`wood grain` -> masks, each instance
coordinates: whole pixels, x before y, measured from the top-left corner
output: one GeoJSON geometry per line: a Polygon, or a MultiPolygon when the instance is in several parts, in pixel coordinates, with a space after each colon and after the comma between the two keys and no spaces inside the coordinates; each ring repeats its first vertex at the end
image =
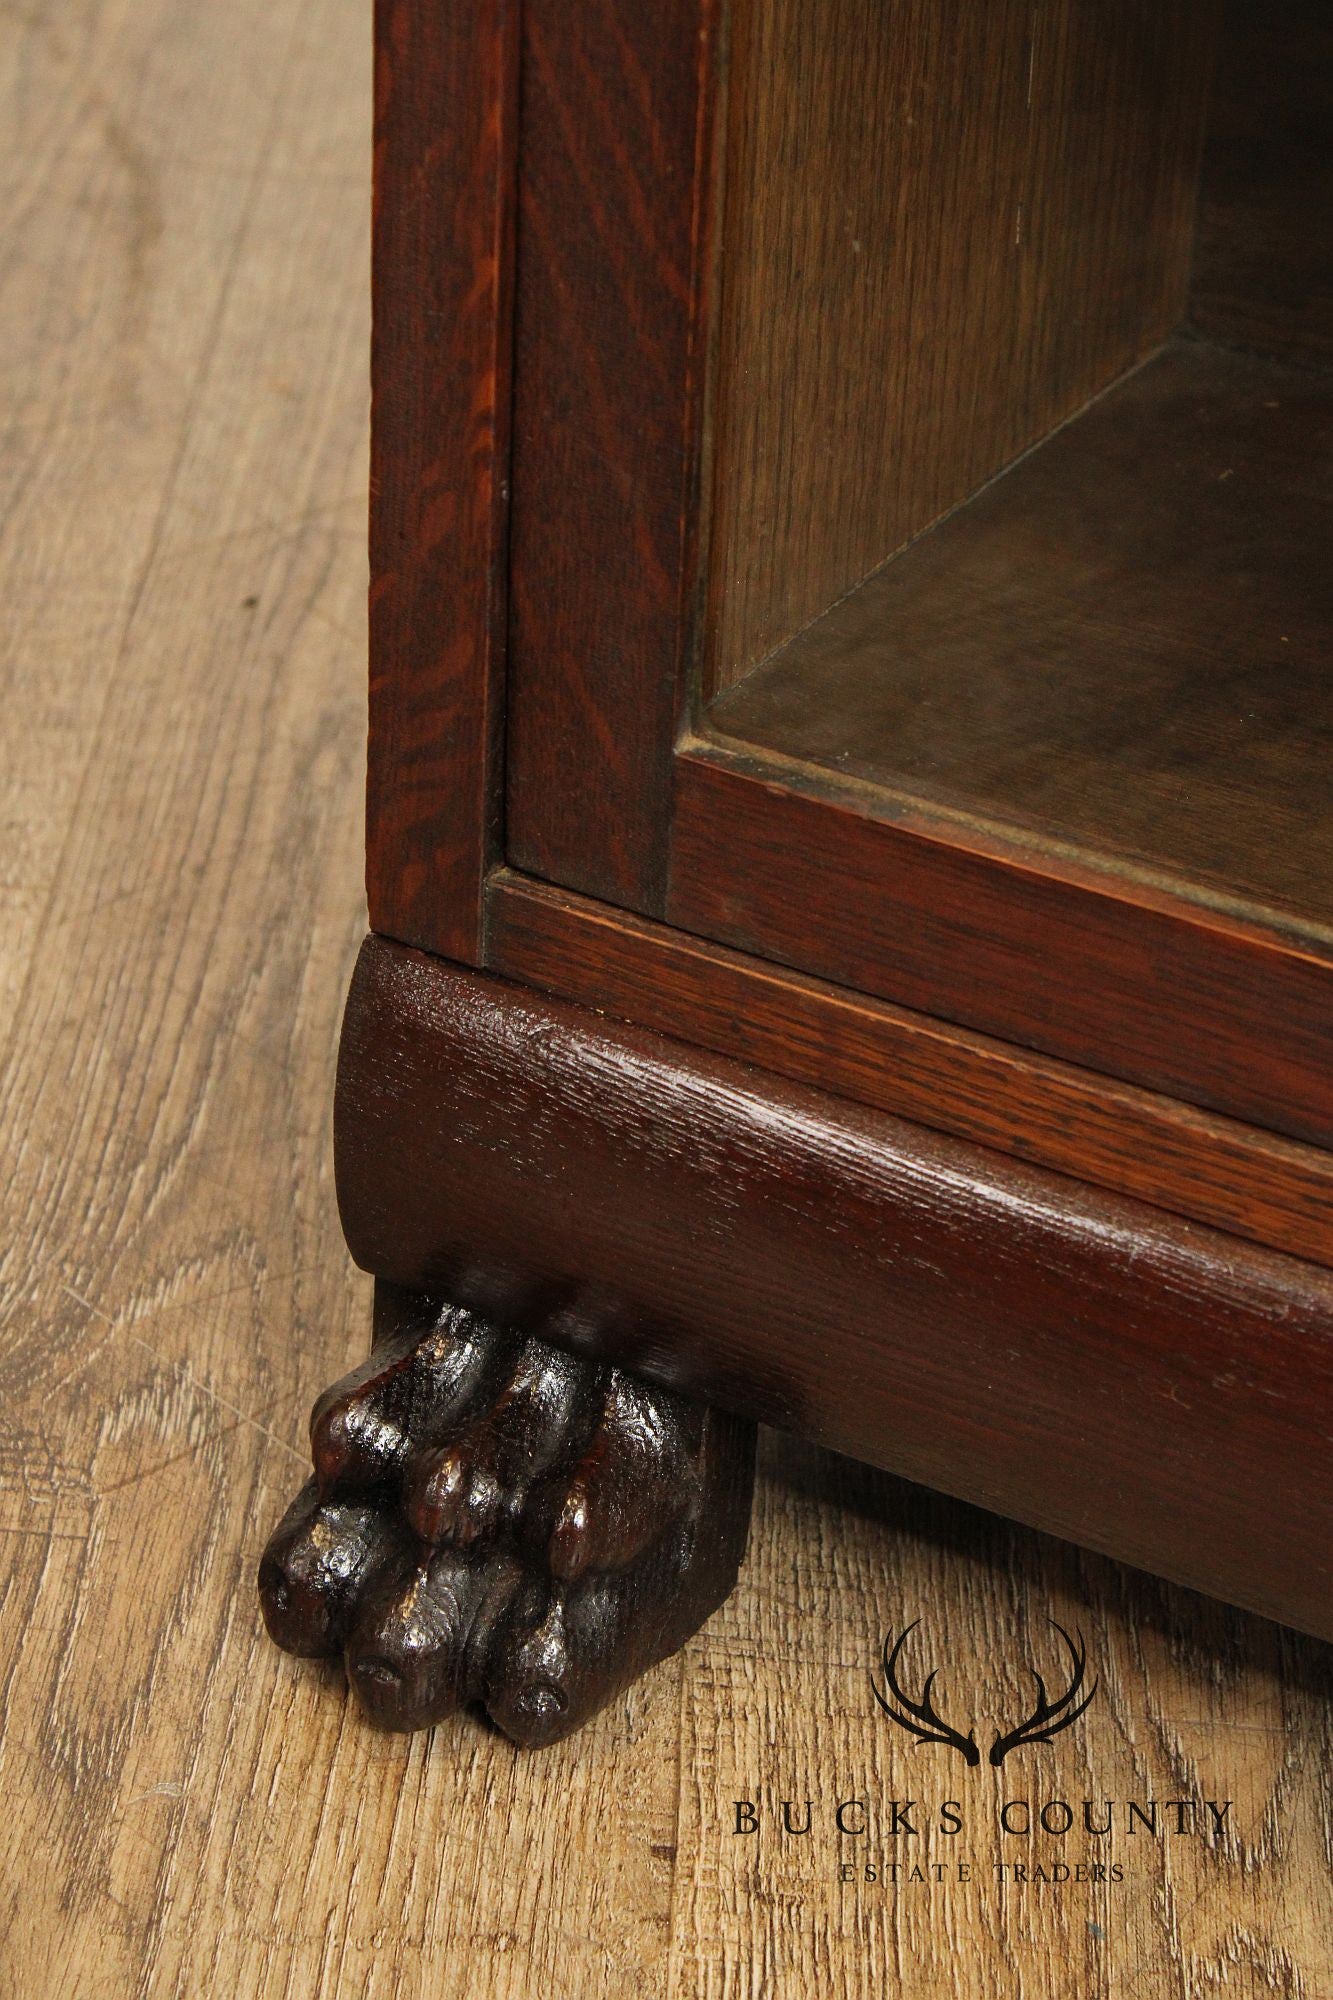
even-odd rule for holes
{"type": "Polygon", "coordinates": [[[1206,337],[1326,369],[1333,361],[1333,261],[1326,222],[1333,202],[1333,152],[1327,137],[1330,95],[1333,90],[1333,24],[1320,0],[1286,0],[1277,8],[1259,0],[1223,0],[1222,24],[1201,183],[1196,251],[1190,290],[1190,320],[1206,337]]]}
{"type": "Polygon", "coordinates": [[[1057,1170],[1294,1255],[1333,1265],[1333,1156],[1104,1077],[799,974],[506,871],[497,871],[488,888],[488,967],[511,978],[722,1054],[1057,1170]]]}
{"type": "Polygon", "coordinates": [[[994,0],[982,8],[925,0],[886,9],[879,0],[735,0],[731,13],[725,212],[718,341],[708,652],[710,687],[729,685],[1166,336],[1183,314],[1214,10],[1211,0],[1165,8],[1144,0],[1108,9],[1085,0],[994,0]]]}
{"type": "Polygon", "coordinates": [[[972,816],[1127,875],[1140,870],[1185,899],[1211,900],[1333,947],[1333,680],[1328,671],[1328,635],[1333,626],[1333,394],[1322,376],[1181,339],[1162,351],[802,633],[709,710],[709,726],[731,739],[972,816]]]}
{"type": "Polygon", "coordinates": [[[891,1962],[924,2000],[986,2000],[1020,1980],[1031,2000],[1067,2000],[1070,1952],[1089,2000],[1137,2000],[1150,1991],[1312,2000],[1330,1989],[1325,1655],[1288,1634],[770,1434],[749,1565],[736,1596],[691,1646],[573,1744],[531,1761],[467,1724],[405,1743],[354,1726],[336,1680],[320,1687],[264,1640],[249,1581],[268,1523],[303,1459],[309,1394],[367,1348],[371,1288],[349,1270],[332,1203],[327,1123],[342,985],[361,927],[367,173],[371,84],[365,14],[338,1],[36,0],[0,32],[8,257],[0,329],[13,419],[4,460],[5,691],[6,919],[0,950],[6,1052],[0,1100],[6,1226],[0,1242],[0,1671],[6,1866],[0,1891],[0,1993],[179,2000],[217,1991],[269,2000],[414,2000],[453,1987],[497,2000],[625,1995],[882,1994],[891,1962]],[[886,1625],[925,1610],[966,1677],[980,1663],[1014,1674],[1048,1613],[1081,1623],[1110,1693],[1023,1774],[1023,1789],[1233,1793],[1238,1835],[1226,1843],[1121,1843],[1134,1869],[1114,1895],[853,1901],[833,1877],[829,1846],[736,1858],[729,1803],[753,1788],[919,1794],[923,1756],[870,1719],[864,1682],[886,1625]]]}
{"type": "MultiPolygon", "coordinates": [[[[0,38],[8,138],[2,182],[10,228],[5,261],[5,449],[0,455],[4,604],[28,606],[23,618],[6,611],[3,628],[9,709],[4,741],[4,855],[0,883],[5,938],[0,1013],[8,1035],[31,952],[44,927],[73,812],[96,746],[92,719],[112,683],[148,563],[160,555],[166,503],[178,480],[182,431],[207,371],[234,276],[236,244],[257,199],[259,148],[277,141],[281,123],[272,81],[274,39],[292,33],[289,8],[263,41],[202,12],[193,0],[135,10],[126,0],[8,11],[0,38]],[[190,144],[175,96],[163,84],[178,70],[212,74],[211,121],[190,144]],[[174,198],[167,203],[149,161],[171,159],[174,198]]],[[[323,533],[356,527],[356,485],[319,495],[323,533]]],[[[175,527],[178,545],[211,532],[206,513],[175,527]]],[[[276,532],[294,533],[278,492],[266,515],[276,532]]]]}
{"type": "MultiPolygon", "coordinates": [[[[1284,1891],[1277,1929],[1250,1924],[1231,1884],[1250,1867],[1259,1892],[1279,1839],[1271,1803],[1282,1795],[1298,1851],[1320,1825],[1319,1780],[1273,1727],[1283,1706],[1284,1661],[1302,1677],[1300,1701],[1319,1711],[1327,1684],[1326,1655],[1264,1626],[1274,1650],[1240,1677],[1224,1666],[1208,1680],[1237,1615],[850,1463],[771,1437],[751,1543],[750,1582],[721,1612],[702,1678],[708,1694],[686,1705],[678,1840],[689,1867],[677,1904],[668,1990],[731,2000],[766,1992],[867,1996],[896,1991],[935,2000],[1019,1991],[1032,2000],[1067,2000],[1076,1993],[1136,2000],[1172,1988],[1192,2000],[1212,1993],[1322,1995],[1332,1971],[1327,1937],[1302,1950],[1307,1923],[1326,1923],[1328,1886],[1321,1861],[1284,1891]],[[866,1725],[868,1666],[885,1633],[920,1612],[932,1628],[914,1664],[940,1666],[947,1695],[1009,1710],[1031,1690],[1025,1667],[1050,1665],[1048,1615],[1081,1629],[1106,1678],[1079,1730],[1033,1753],[1023,1770],[965,1772],[954,1758],[866,1725]],[[1217,1799],[1234,1789],[1236,1837],[1221,1850],[1173,1838],[1167,1846],[1122,1837],[1111,1848],[1124,1880],[1077,1889],[1014,1883],[1012,1861],[1051,1863],[1055,1842],[1031,1844],[997,1835],[994,1819],[1006,1799],[1177,1797],[1194,1788],[1217,1799]],[[885,1838],[890,1800],[959,1801],[970,1835],[885,1838]],[[841,1839],[828,1826],[837,1801],[858,1797],[878,1807],[877,1840],[841,1839]],[[970,1865],[970,1882],[883,1884],[886,1862],[970,1865]],[[744,1843],[733,1835],[735,1799],[755,1800],[764,1811],[757,1835],[744,1843]],[[793,1531],[825,1557],[794,1575],[784,1544],[793,1531]],[[810,1837],[781,1837],[782,1800],[800,1825],[809,1799],[818,1815],[810,1837]],[[878,1863],[879,1883],[841,1882],[839,1866],[878,1863]],[[979,1587],[982,1576],[1006,1578],[1001,1600],[979,1587]],[[1140,1725],[1145,1689],[1154,1689],[1153,1725],[1140,1725]],[[841,1534],[848,1513],[858,1522],[852,1545],[841,1534]]],[[[1088,1842],[1065,1860],[1094,1858],[1088,1842]]]]}
{"type": "Polygon", "coordinates": [[[1325,1463],[1333,1422],[1333,1275],[869,1109],[373,937],[359,956],[345,1017],[334,1118],[339,1209],[353,1257],[378,1277],[421,1290],[442,1289],[475,1312],[536,1327],[552,1340],[1237,1602],[1333,1638],[1333,1493],[1325,1463]]]}
{"type": "Polygon", "coordinates": [[[370,567],[370,744],[367,798],[367,881],[372,921],[388,932],[469,959],[479,950],[481,881],[500,848],[512,308],[513,186],[517,114],[518,7],[513,0],[437,10],[398,0],[376,0],[370,567]]]}
{"type": "Polygon", "coordinates": [[[615,902],[648,908],[661,904],[674,723],[692,630],[710,246],[716,0],[581,0],[525,0],[523,11],[523,134],[519,167],[506,854],[518,867],[615,902]]]}
{"type": "Polygon", "coordinates": [[[1122,876],[994,834],[991,828],[781,759],[726,748],[722,739],[687,744],[678,758],[668,922],[742,950],[1318,1146],[1333,1144],[1332,957],[1327,947],[1163,891],[1153,881],[1122,876]]]}

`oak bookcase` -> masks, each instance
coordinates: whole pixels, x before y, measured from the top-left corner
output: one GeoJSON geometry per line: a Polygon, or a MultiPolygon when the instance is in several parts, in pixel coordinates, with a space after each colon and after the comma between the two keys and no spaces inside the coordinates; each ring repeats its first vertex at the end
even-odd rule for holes
{"type": "Polygon", "coordinates": [[[339,1195],[352,1254],[380,1280],[380,1345],[315,1414],[317,1475],[265,1558],[269,1622],[286,1644],[346,1654],[371,1711],[410,1725],[474,1695],[524,1741],[547,1741],[686,1634],[728,1589],[744,1538],[752,1421],[766,1420],[1275,1617],[1329,1635],[1333,1312],[1333,689],[1328,623],[1333,25],[1317,0],[1044,0],[468,0],[379,0],[377,12],[367,940],[348,1005],[335,1121],[339,1195]]]}

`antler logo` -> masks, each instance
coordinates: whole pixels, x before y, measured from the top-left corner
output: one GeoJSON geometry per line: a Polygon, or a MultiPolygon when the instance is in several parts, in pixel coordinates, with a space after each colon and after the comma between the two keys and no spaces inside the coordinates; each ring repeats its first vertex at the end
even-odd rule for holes
{"type": "MultiPolygon", "coordinates": [[[[965,1735],[937,1713],[932,1696],[939,1670],[929,1671],[918,1700],[913,1700],[899,1681],[898,1663],[907,1640],[920,1624],[919,1618],[906,1627],[894,1643],[891,1631],[884,1640],[881,1664],[885,1693],[871,1677],[872,1693],[883,1712],[921,1743],[939,1743],[957,1751],[969,1766],[977,1766],[982,1758],[972,1729],[965,1735]]],[[[990,1765],[998,1767],[1012,1750],[1023,1744],[1048,1741],[1084,1714],[1100,1683],[1095,1679],[1083,1694],[1087,1652],[1080,1632],[1076,1641],[1055,1619],[1050,1622],[1063,1641],[1070,1657],[1070,1678],[1065,1692],[1056,1699],[1049,1697],[1043,1675],[1033,1670],[1038,1699],[1030,1714],[1008,1731],[996,1731],[989,1755],[990,1765]]]]}
{"type": "Polygon", "coordinates": [[[1042,1676],[1033,1669],[1038,1702],[1030,1715],[1005,1735],[997,1734],[990,1753],[991,1765],[1000,1766],[1009,1751],[1025,1743],[1048,1741],[1079,1718],[1090,1704],[1099,1683],[1095,1678],[1085,1694],[1079,1698],[1086,1671],[1086,1651],[1081,1633],[1076,1642],[1058,1622],[1052,1619],[1049,1623],[1060,1635],[1070,1656],[1071,1676],[1066,1692],[1053,1702],[1049,1697],[1042,1676]]]}
{"type": "Polygon", "coordinates": [[[908,1638],[920,1623],[919,1618],[906,1628],[890,1650],[891,1633],[886,1635],[881,1663],[888,1699],[882,1694],[872,1678],[872,1691],[878,1704],[893,1721],[917,1738],[919,1743],[941,1743],[958,1750],[968,1765],[974,1766],[980,1763],[980,1753],[971,1730],[965,1738],[936,1714],[931,1694],[939,1671],[932,1669],[928,1675],[919,1702],[914,1702],[901,1686],[897,1677],[898,1659],[908,1638]]]}

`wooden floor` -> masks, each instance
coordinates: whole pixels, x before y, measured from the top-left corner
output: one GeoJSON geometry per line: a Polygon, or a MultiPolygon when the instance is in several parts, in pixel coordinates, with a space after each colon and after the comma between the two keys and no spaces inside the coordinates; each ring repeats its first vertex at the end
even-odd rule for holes
{"type": "Polygon", "coordinates": [[[27,0],[0,10],[4,89],[0,607],[6,678],[2,745],[0,1591],[5,1866],[0,1877],[0,1991],[6,1996],[630,1996],[1330,1996],[1328,1656],[1290,1634],[771,1437],[743,1586],[697,1639],[570,1744],[528,1759],[468,1720],[413,1740],[374,1735],[347,1705],[339,1676],[279,1657],[260,1630],[252,1574],[266,1531],[301,1473],[306,1404],[368,1341],[369,1289],[343,1256],[330,1184],[329,1093],[341,997],[360,931],[369,9],[340,0],[27,0]],[[1059,1672],[1049,1618],[1082,1631],[1098,1692],[1069,1732],[989,1767],[987,1718],[1022,1713],[1034,1663],[1059,1672]],[[977,1718],[982,1765],[912,1741],[876,1708],[869,1683],[885,1632],[920,1618],[903,1661],[917,1690],[931,1662],[947,1712],[977,1718]],[[1117,1800],[1111,1836],[1001,1833],[1003,1801],[1117,1800]],[[1127,1801],[1232,1800],[1219,1838],[1204,1806],[1126,1831],[1127,1801]],[[834,1807],[866,1800],[871,1834],[839,1835],[834,1807]],[[890,1801],[913,1798],[918,1835],[890,1834],[890,1801]],[[756,1834],[735,1833],[737,1799],[760,1807],[756,1834]],[[958,1800],[963,1831],[941,1832],[938,1805],[958,1800]]]}

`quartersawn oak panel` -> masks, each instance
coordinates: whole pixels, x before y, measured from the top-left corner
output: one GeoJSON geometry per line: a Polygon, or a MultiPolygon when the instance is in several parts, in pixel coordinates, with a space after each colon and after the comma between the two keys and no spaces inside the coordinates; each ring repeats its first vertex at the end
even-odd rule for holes
{"type": "Polygon", "coordinates": [[[1333,1415],[1333,1274],[867,1109],[372,937],[361,950],[345,1017],[335,1115],[335,1164],[343,1226],[357,1262],[394,1283],[434,1289],[586,1351],[605,1352],[641,1373],[1309,1630],[1332,1634],[1333,1501],[1325,1471],[1333,1415]]]}
{"type": "Polygon", "coordinates": [[[1182,318],[1214,16],[1213,1],[1099,0],[990,0],[980,7],[951,0],[734,0],[731,17],[708,641],[713,685],[727,686],[862,580],[895,550],[1150,350],[1182,318]]]}
{"type": "Polygon", "coordinates": [[[716,0],[523,0],[523,132],[519,164],[511,540],[506,855],[517,867],[615,902],[651,909],[662,900],[673,725],[691,632],[710,252],[716,0]]]}
{"type": "Polygon", "coordinates": [[[478,952],[482,879],[499,846],[512,315],[513,160],[516,136],[518,0],[468,0],[467,6],[424,7],[411,0],[376,0],[370,554],[370,725],[367,798],[367,885],[372,923],[396,935],[469,960],[478,952]]]}
{"type": "Polygon", "coordinates": [[[1315,1145],[1333,1146],[1333,962],[1274,931],[1125,878],[1003,839],[977,826],[793,762],[729,752],[716,743],[693,741],[678,758],[668,922],[743,950],[1315,1145]]]}
{"type": "Polygon", "coordinates": [[[1034,1053],[827,983],[502,870],[488,889],[487,966],[498,973],[648,1028],[1088,1181],[1287,1253],[1333,1266],[1333,1155],[1034,1053]]]}

